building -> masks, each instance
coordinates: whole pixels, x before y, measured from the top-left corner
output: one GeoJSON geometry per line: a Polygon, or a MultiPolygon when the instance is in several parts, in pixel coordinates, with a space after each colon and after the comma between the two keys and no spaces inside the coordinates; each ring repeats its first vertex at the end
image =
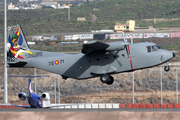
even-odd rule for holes
{"type": "Polygon", "coordinates": [[[14,6],[11,2],[8,6],[9,11],[10,10],[14,10],[15,8],[15,4],[14,6]]]}
{"type": "Polygon", "coordinates": [[[37,0],[19,0],[19,2],[26,2],[35,1],[39,1],[37,0]]]}
{"type": "Polygon", "coordinates": [[[55,0],[42,0],[42,2],[53,2],[55,0]]]}
{"type": "Polygon", "coordinates": [[[117,24],[114,26],[114,30],[117,32],[127,31],[131,32],[134,31],[135,27],[135,21],[131,20],[127,20],[126,23],[127,24],[117,24]]]}

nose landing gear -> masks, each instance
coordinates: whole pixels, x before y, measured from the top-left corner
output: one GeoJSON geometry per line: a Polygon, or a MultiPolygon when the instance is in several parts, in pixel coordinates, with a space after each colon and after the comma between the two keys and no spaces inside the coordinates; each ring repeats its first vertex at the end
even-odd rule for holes
{"type": "Polygon", "coordinates": [[[114,80],[114,78],[113,77],[106,74],[102,74],[100,77],[101,82],[104,83],[108,84],[109,85],[113,84],[114,80]]]}
{"type": "Polygon", "coordinates": [[[170,69],[170,66],[169,68],[168,63],[167,61],[167,66],[164,67],[164,69],[167,73],[170,69]]]}

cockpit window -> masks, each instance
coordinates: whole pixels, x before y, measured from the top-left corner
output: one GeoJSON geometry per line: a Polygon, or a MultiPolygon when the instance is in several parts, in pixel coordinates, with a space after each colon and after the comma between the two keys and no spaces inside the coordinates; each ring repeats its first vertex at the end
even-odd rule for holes
{"type": "Polygon", "coordinates": [[[158,51],[156,47],[154,46],[152,46],[152,51],[158,51]]]}
{"type": "Polygon", "coordinates": [[[160,49],[157,45],[153,45],[151,46],[146,46],[146,50],[149,54],[149,52],[158,51],[158,49],[160,49]]]}
{"type": "Polygon", "coordinates": [[[160,47],[156,45],[153,45],[158,49],[160,49],[160,47]]]}
{"type": "Polygon", "coordinates": [[[146,49],[147,52],[151,52],[151,46],[147,46],[146,49]]]}

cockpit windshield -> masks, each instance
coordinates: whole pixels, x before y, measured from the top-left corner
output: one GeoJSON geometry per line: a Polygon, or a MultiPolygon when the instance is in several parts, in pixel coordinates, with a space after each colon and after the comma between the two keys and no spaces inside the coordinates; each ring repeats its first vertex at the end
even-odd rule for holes
{"type": "Polygon", "coordinates": [[[146,46],[146,52],[148,52],[149,53],[150,52],[157,51],[159,51],[157,50],[161,48],[156,45],[151,45],[153,46],[146,46]]]}
{"type": "Polygon", "coordinates": [[[158,49],[160,49],[160,47],[156,45],[153,45],[158,49]]]}

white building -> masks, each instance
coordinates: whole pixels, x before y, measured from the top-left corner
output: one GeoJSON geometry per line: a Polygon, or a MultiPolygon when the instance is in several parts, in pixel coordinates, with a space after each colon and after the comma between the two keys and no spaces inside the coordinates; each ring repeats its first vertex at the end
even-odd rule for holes
{"type": "Polygon", "coordinates": [[[11,2],[8,6],[8,10],[19,10],[19,7],[15,7],[15,4],[14,6],[11,2]]]}
{"type": "Polygon", "coordinates": [[[19,0],[19,2],[26,2],[35,1],[39,1],[37,0],[19,0]]]}
{"type": "Polygon", "coordinates": [[[9,11],[10,10],[14,10],[15,8],[15,4],[14,6],[11,2],[8,6],[9,11]]]}

